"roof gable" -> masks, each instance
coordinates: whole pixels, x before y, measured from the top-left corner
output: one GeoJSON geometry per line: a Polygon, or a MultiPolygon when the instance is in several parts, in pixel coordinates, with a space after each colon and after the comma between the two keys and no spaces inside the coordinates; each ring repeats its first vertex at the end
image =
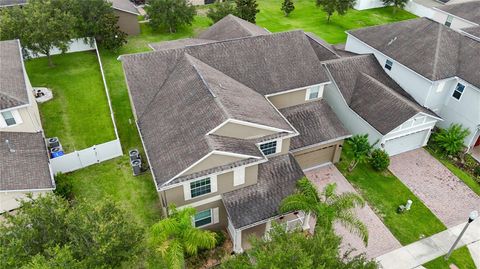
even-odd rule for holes
{"type": "Polygon", "coordinates": [[[218,40],[218,41],[245,37],[261,35],[270,34],[270,32],[263,28],[230,14],[229,14],[214,24],[206,30],[198,35],[198,39],[218,40]]]}
{"type": "Polygon", "coordinates": [[[478,24],[480,24],[480,1],[470,1],[462,3],[445,5],[436,8],[438,9],[450,14],[451,14],[469,21],[478,24]]]}

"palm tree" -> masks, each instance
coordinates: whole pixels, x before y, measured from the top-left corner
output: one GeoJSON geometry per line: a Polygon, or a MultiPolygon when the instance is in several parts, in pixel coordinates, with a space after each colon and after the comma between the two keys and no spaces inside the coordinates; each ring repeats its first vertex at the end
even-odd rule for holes
{"type": "Polygon", "coordinates": [[[348,192],[340,194],[336,194],[336,184],[328,184],[320,194],[314,185],[305,177],[297,181],[297,191],[283,200],[279,209],[283,213],[300,210],[315,216],[317,220],[316,226],[328,229],[333,229],[333,223],[338,222],[351,232],[358,235],[364,242],[367,246],[368,238],[368,231],[366,226],[355,215],[353,209],[358,206],[363,207],[365,203],[362,197],[354,193],[348,192]]]}
{"type": "Polygon", "coordinates": [[[368,138],[368,134],[364,134],[366,135],[355,135],[348,139],[347,143],[350,147],[353,157],[351,162],[348,168],[349,172],[353,171],[353,170],[357,165],[358,163],[363,162],[366,160],[371,151],[374,146],[374,145],[378,143],[378,140],[375,144],[371,145],[370,144],[368,138]]]}
{"type": "Polygon", "coordinates": [[[183,254],[196,255],[199,249],[210,249],[216,246],[216,236],[213,232],[199,229],[193,226],[192,220],[197,211],[193,208],[189,207],[179,210],[177,210],[175,206],[171,206],[169,210],[171,214],[168,218],[162,219],[151,227],[151,235],[149,239],[150,243],[160,254],[165,260],[167,263],[169,268],[175,269],[184,267],[185,255],[183,254]]]}

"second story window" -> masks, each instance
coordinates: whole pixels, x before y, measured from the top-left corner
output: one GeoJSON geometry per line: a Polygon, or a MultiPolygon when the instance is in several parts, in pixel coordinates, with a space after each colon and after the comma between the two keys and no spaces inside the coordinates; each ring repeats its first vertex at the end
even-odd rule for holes
{"type": "Polygon", "coordinates": [[[446,26],[449,27],[451,26],[453,20],[453,16],[449,15],[448,15],[446,20],[445,23],[446,26]]]}
{"type": "Polygon", "coordinates": [[[320,97],[320,85],[316,85],[311,87],[307,90],[307,100],[311,100],[316,99],[320,97]]]}
{"type": "Polygon", "coordinates": [[[191,198],[193,198],[202,195],[207,194],[211,192],[211,182],[210,178],[206,178],[191,182],[190,185],[191,198]]]}
{"type": "Polygon", "coordinates": [[[270,155],[276,153],[277,151],[277,141],[271,141],[266,143],[260,144],[260,148],[262,152],[266,155],[270,155]]]}
{"type": "Polygon", "coordinates": [[[460,83],[458,83],[452,95],[452,97],[458,100],[460,100],[461,97],[464,91],[465,87],[466,86],[460,83]]]}
{"type": "Polygon", "coordinates": [[[392,70],[393,63],[392,61],[387,59],[385,64],[385,68],[389,70],[392,70]]]}
{"type": "Polygon", "coordinates": [[[2,112],[1,114],[7,126],[9,126],[16,125],[17,123],[14,117],[12,112],[10,111],[5,111],[7,112],[2,112]]]}

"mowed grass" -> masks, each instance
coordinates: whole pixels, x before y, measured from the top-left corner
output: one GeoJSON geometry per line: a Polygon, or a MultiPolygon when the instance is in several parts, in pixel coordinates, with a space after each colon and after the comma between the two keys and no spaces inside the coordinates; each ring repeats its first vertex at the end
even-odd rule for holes
{"type": "Polygon", "coordinates": [[[260,11],[257,15],[256,21],[257,25],[267,28],[270,32],[280,32],[290,30],[301,29],[307,32],[313,32],[323,39],[332,44],[342,43],[346,41],[346,36],[345,31],[353,29],[390,23],[415,18],[416,16],[406,11],[400,10],[393,14],[392,7],[379,8],[360,11],[352,9],[342,16],[335,13],[331,18],[330,22],[327,21],[327,16],[321,7],[317,7],[314,0],[298,0],[294,1],[295,9],[288,17],[284,16],[283,11],[280,10],[282,1],[270,0],[259,0],[258,2],[260,11]]]}
{"type": "Polygon", "coordinates": [[[468,248],[465,246],[454,251],[447,262],[442,255],[438,258],[427,263],[422,266],[428,269],[451,269],[450,265],[453,264],[462,269],[476,269],[475,263],[472,259],[468,248]]]}
{"type": "Polygon", "coordinates": [[[337,166],[342,173],[347,179],[361,194],[368,203],[373,207],[377,214],[392,233],[399,241],[403,246],[414,242],[424,237],[430,236],[447,229],[436,216],[394,175],[388,171],[380,173],[372,169],[368,164],[360,163],[352,172],[348,172],[348,167],[352,157],[349,146],[345,144],[341,159],[337,166]],[[411,210],[401,214],[396,213],[398,206],[406,203],[409,199],[413,201],[411,210]]]}
{"type": "Polygon", "coordinates": [[[47,87],[53,91],[54,98],[46,103],[38,104],[46,137],[59,137],[65,151],[69,152],[86,148],[115,139],[114,131],[100,69],[95,51],[88,51],[52,56],[55,67],[49,67],[47,57],[27,60],[26,67],[31,83],[35,87],[47,87]]]}

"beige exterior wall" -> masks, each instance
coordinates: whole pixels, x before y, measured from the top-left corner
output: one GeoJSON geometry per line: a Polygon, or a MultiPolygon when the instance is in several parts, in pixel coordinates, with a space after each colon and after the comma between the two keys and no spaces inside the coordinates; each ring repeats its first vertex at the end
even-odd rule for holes
{"type": "Polygon", "coordinates": [[[258,175],[258,165],[253,165],[245,168],[245,183],[237,186],[233,186],[233,171],[232,171],[217,175],[217,191],[209,194],[198,197],[193,198],[186,201],[185,198],[183,185],[187,184],[189,185],[191,181],[184,182],[182,185],[163,191],[158,192],[162,199],[162,201],[166,200],[167,204],[174,204],[178,207],[197,202],[237,189],[245,187],[256,183],[258,175]]]}
{"type": "Polygon", "coordinates": [[[181,175],[187,175],[191,174],[205,170],[216,167],[228,164],[242,160],[243,158],[228,156],[217,154],[213,154],[208,157],[193,167],[188,170],[184,173],[181,175]]]}
{"type": "Polygon", "coordinates": [[[34,196],[31,197],[34,199],[38,197],[40,195],[51,193],[50,189],[45,191],[23,192],[0,192],[0,213],[7,211],[13,210],[19,207],[20,203],[16,200],[19,199],[27,199],[27,194],[30,193],[34,196]]]}
{"type": "Polygon", "coordinates": [[[302,104],[309,101],[304,100],[306,99],[306,93],[307,89],[301,89],[303,90],[299,90],[287,93],[281,94],[276,95],[268,97],[268,98],[277,109],[281,109],[283,108],[292,106],[302,104]]]}
{"type": "Polygon", "coordinates": [[[196,207],[197,211],[198,212],[209,209],[218,208],[218,218],[217,222],[209,225],[204,226],[200,227],[203,229],[214,230],[221,230],[226,229],[226,228],[228,224],[228,219],[225,207],[224,206],[222,200],[218,200],[213,202],[196,207]]]}
{"type": "Polygon", "coordinates": [[[248,139],[256,138],[265,136],[275,134],[276,132],[263,129],[239,124],[235,123],[228,122],[220,128],[214,132],[214,134],[224,136],[237,138],[248,139]]]}
{"type": "Polygon", "coordinates": [[[297,162],[298,162],[302,169],[306,169],[320,165],[330,162],[335,163],[339,161],[342,149],[343,140],[334,142],[313,147],[298,151],[293,154],[297,162]]]}
{"type": "Polygon", "coordinates": [[[287,154],[289,153],[290,143],[290,138],[286,138],[282,140],[282,146],[280,154],[287,154]]]}
{"type": "Polygon", "coordinates": [[[140,26],[138,20],[137,15],[130,13],[118,10],[114,10],[116,16],[118,16],[118,20],[117,25],[121,28],[119,29],[129,35],[138,35],[140,32],[140,26]]]}

